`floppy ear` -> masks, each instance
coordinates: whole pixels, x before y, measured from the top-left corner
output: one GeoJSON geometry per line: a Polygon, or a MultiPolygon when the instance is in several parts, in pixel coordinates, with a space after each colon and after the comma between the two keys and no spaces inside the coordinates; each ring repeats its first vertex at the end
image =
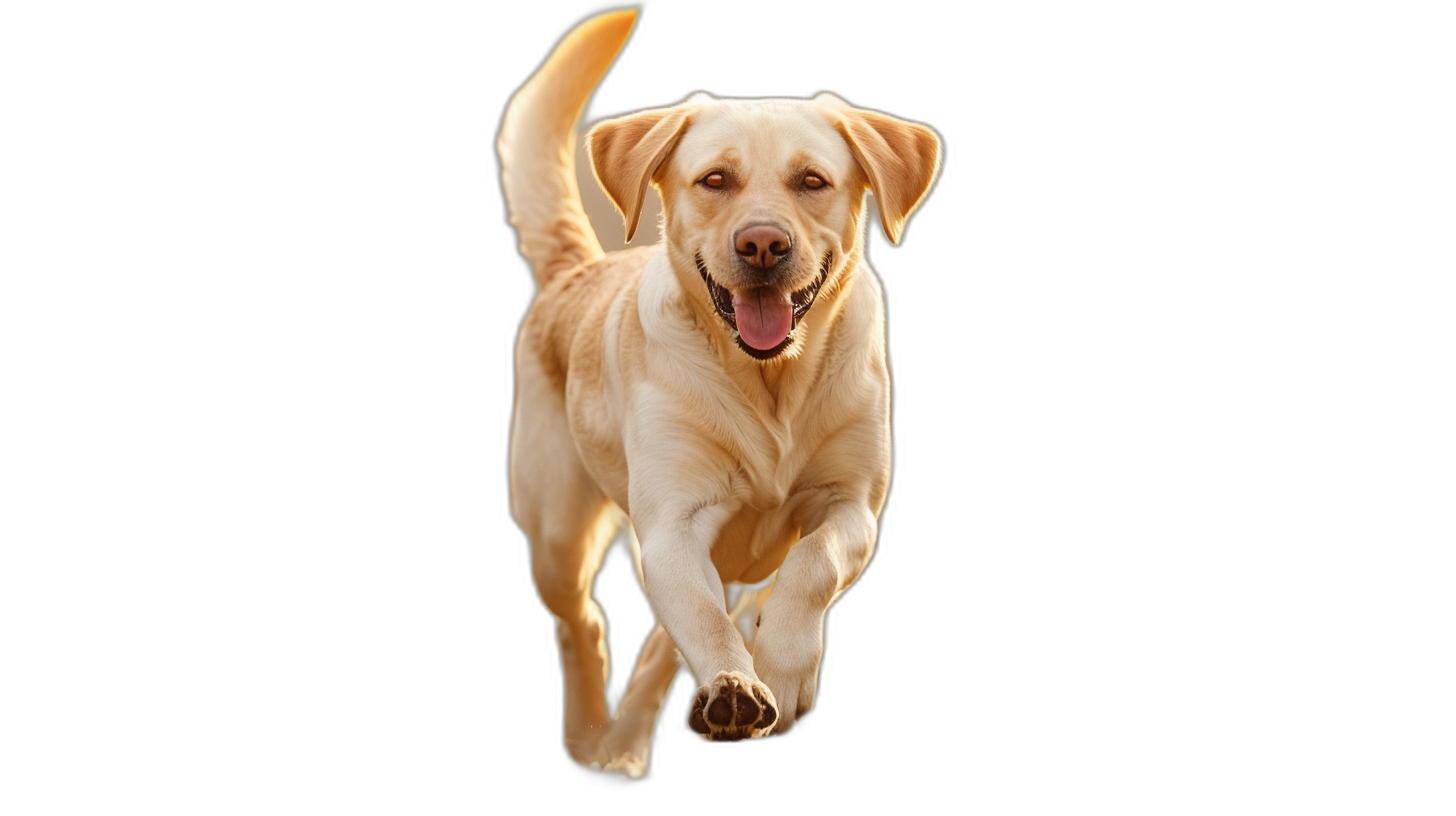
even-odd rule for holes
{"type": "Polygon", "coordinates": [[[622,215],[626,226],[626,240],[630,241],[635,232],[648,183],[669,154],[688,123],[688,110],[682,107],[649,110],[601,122],[592,128],[587,137],[587,146],[594,176],[622,215]]]}
{"type": "Polygon", "coordinates": [[[883,229],[891,243],[898,243],[907,220],[929,190],[938,172],[940,147],[939,139],[931,128],[872,111],[846,106],[837,111],[840,117],[837,126],[848,144],[854,157],[866,174],[877,203],[883,229]]]}

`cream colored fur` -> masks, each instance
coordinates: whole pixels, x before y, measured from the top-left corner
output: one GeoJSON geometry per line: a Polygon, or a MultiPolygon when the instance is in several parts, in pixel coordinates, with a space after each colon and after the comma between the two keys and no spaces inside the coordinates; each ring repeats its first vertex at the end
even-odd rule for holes
{"type": "Polygon", "coordinates": [[[638,776],[645,770],[653,724],[682,655],[701,688],[689,717],[693,728],[716,740],[781,734],[811,707],[817,685],[826,610],[870,560],[890,475],[890,401],[881,289],[863,257],[867,189],[876,194],[885,233],[894,241],[937,173],[939,143],[931,130],[822,95],[812,100],[718,100],[699,94],[678,105],[602,122],[588,136],[594,172],[633,233],[648,183],[662,194],[664,241],[655,247],[602,254],[574,188],[573,130],[584,103],[628,36],[636,12],[619,10],[592,18],[574,29],[511,101],[498,142],[508,206],[541,289],[520,329],[510,469],[512,512],[531,543],[534,581],[556,619],[565,678],[565,738],[576,760],[638,776]],[[739,295],[762,282],[734,252],[735,231],[767,221],[793,235],[793,250],[773,271],[773,293],[803,293],[823,274],[817,297],[772,360],[750,357],[715,306],[698,261],[724,290],[739,295]],[[604,692],[607,661],[602,613],[591,596],[592,579],[625,511],[635,532],[646,595],[660,624],[649,638],[616,718],[609,717],[604,692]],[[772,575],[774,584],[734,610],[759,625],[745,638],[725,605],[728,584],[761,582],[772,575]],[[712,188],[703,179],[716,171],[724,185],[712,188]]]}

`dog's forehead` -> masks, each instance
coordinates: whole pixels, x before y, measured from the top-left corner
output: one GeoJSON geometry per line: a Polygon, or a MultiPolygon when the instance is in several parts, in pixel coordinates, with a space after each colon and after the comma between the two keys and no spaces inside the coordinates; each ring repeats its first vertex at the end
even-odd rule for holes
{"type": "Polygon", "coordinates": [[[752,166],[779,167],[806,160],[823,166],[826,171],[843,172],[853,160],[848,147],[822,107],[809,100],[773,99],[769,100],[712,100],[694,111],[690,126],[683,135],[676,154],[678,158],[690,164],[730,157],[752,166]]]}

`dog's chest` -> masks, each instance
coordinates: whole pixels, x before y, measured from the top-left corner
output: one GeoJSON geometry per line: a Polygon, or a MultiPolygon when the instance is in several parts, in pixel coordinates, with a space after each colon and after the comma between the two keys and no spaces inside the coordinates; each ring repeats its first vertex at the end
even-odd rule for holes
{"type": "Polygon", "coordinates": [[[722,528],[711,552],[712,561],[722,580],[729,582],[755,583],[767,577],[781,565],[788,551],[800,537],[791,502],[769,510],[763,510],[747,505],[740,507],[722,528]]]}
{"type": "Polygon", "coordinates": [[[764,391],[731,405],[726,405],[722,415],[726,432],[722,440],[733,457],[735,469],[732,479],[733,494],[746,506],[764,513],[771,513],[787,504],[822,435],[814,420],[816,400],[804,393],[769,395],[764,391]]]}
{"type": "Polygon", "coordinates": [[[713,560],[724,580],[753,583],[766,577],[780,565],[789,548],[798,540],[804,512],[818,492],[803,486],[804,473],[812,469],[813,449],[808,443],[813,436],[806,429],[760,416],[749,420],[754,426],[752,433],[745,432],[741,438],[753,440],[748,444],[735,445],[736,469],[732,476],[731,485],[736,506],[731,517],[721,530],[713,548],[713,560]]]}

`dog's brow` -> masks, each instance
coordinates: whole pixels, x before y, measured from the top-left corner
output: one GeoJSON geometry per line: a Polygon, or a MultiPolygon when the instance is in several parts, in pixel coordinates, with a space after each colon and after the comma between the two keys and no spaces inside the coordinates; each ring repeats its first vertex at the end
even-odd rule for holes
{"type": "Polygon", "coordinates": [[[730,146],[709,157],[694,161],[692,172],[697,175],[715,169],[725,170],[737,174],[742,170],[742,163],[739,150],[735,147],[730,146]]]}
{"type": "Polygon", "coordinates": [[[789,175],[795,177],[800,174],[809,171],[813,171],[829,179],[828,164],[821,158],[803,150],[799,150],[791,157],[786,166],[789,175]]]}
{"type": "Polygon", "coordinates": [[[719,161],[737,168],[741,163],[741,154],[737,147],[730,146],[720,151],[717,157],[719,161]]]}

